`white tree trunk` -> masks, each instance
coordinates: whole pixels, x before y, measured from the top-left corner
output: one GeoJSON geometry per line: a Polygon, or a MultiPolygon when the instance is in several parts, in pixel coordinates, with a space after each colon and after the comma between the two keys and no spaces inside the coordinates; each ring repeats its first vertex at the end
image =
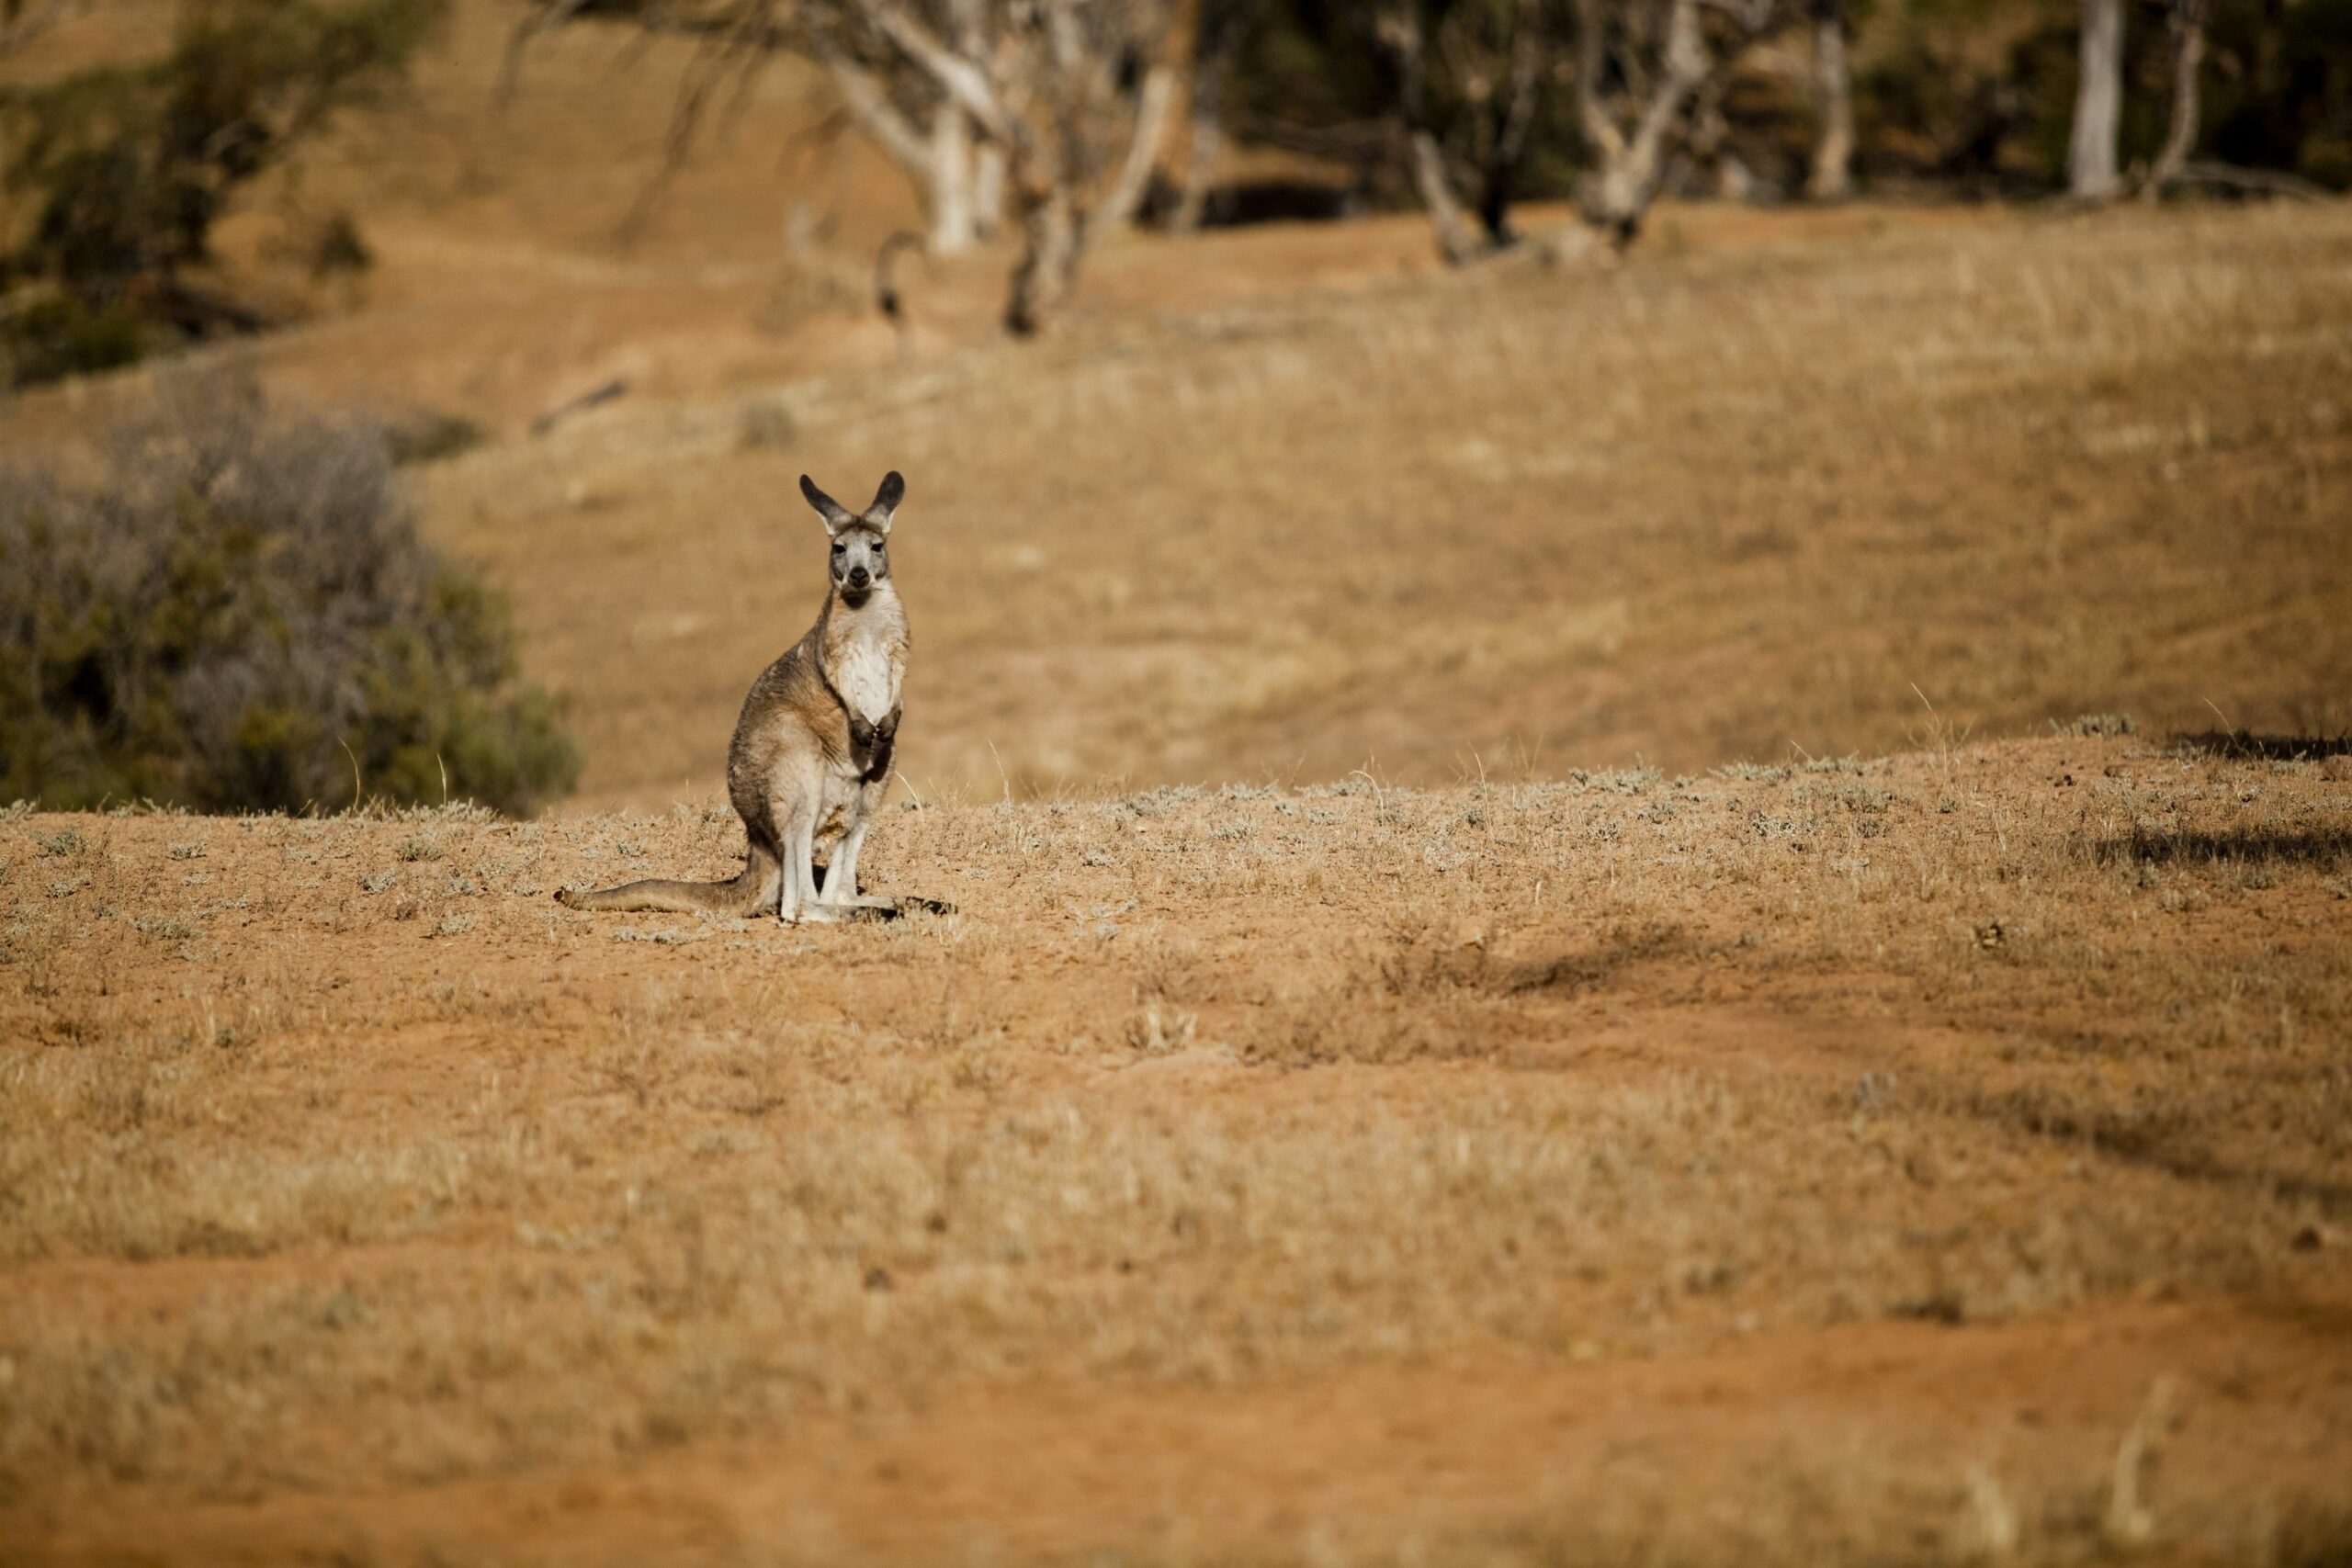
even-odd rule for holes
{"type": "Polygon", "coordinates": [[[1621,245],[1630,243],[1663,184],[1669,141],[1686,124],[1693,102],[1707,80],[1712,65],[1700,26],[1698,0],[1671,0],[1658,79],[1649,88],[1649,96],[1629,137],[1601,105],[1599,90],[1600,6],[1595,0],[1584,0],[1578,68],[1579,115],[1600,166],[1589,181],[1585,205],[1587,218],[1621,245]]]}
{"type": "Polygon", "coordinates": [[[1095,209],[1091,220],[1114,231],[1131,222],[1146,197],[1170,118],[1177,85],[1177,73],[1164,65],[1153,65],[1147,73],[1138,94],[1133,130],[1125,160],[1114,181],[1095,209]]]}
{"type": "Polygon", "coordinates": [[[1461,265],[1477,256],[1483,249],[1472,231],[1466,210],[1453,188],[1442,147],[1430,124],[1425,75],[1425,43],[1416,0],[1391,0],[1375,15],[1375,36],[1391,56],[1398,74],[1398,104],[1406,131],[1408,171],[1418,197],[1432,226],[1442,257],[1448,265],[1461,265]]]}
{"type": "Polygon", "coordinates": [[[2175,45],[2173,96],[2166,140],[2150,172],[2144,193],[2153,200],[2165,186],[2179,177],[2194,150],[2199,125],[2199,73],[2205,47],[2205,0],[2176,0],[2171,16],[2175,45]]]}
{"type": "Polygon", "coordinates": [[[1826,0],[1815,9],[1814,45],[1815,75],[1820,102],[1821,123],[1807,185],[1808,196],[1818,201],[1841,201],[1850,197],[1855,134],[1843,5],[1837,0],[1826,0]]]}
{"type": "Polygon", "coordinates": [[[824,57],[841,100],[864,135],[910,180],[926,214],[927,245],[934,254],[952,254],[970,249],[977,236],[974,154],[969,117],[952,100],[944,100],[933,108],[927,130],[921,132],[901,114],[880,83],[861,66],[838,54],[824,57]]]}
{"type": "Polygon", "coordinates": [[[928,248],[934,255],[952,255],[969,251],[978,240],[974,158],[967,118],[955,103],[943,101],[933,109],[927,175],[921,181],[930,218],[928,248]]]}
{"type": "Polygon", "coordinates": [[[1435,137],[1427,130],[1415,130],[1409,139],[1410,169],[1416,190],[1434,230],[1442,257],[1450,265],[1460,265],[1476,257],[1483,250],[1472,229],[1466,212],[1452,186],[1442,151],[1435,137]]]}
{"type": "Polygon", "coordinates": [[[2121,0],[2082,0],[2078,89],[2070,146],[2069,176],[2071,194],[2080,200],[2109,200],[2120,191],[2117,147],[2121,101],[2121,68],[2123,21],[2121,0]]]}

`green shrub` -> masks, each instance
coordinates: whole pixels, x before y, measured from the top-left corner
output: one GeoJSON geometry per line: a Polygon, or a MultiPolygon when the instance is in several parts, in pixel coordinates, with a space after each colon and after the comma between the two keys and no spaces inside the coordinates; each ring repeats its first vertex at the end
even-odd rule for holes
{"type": "Polygon", "coordinates": [[[69,295],[38,301],[9,316],[0,328],[13,379],[24,385],[113,369],[136,362],[148,352],[150,333],[134,312],[119,307],[89,304],[69,295]]]}
{"type": "Polygon", "coordinates": [[[270,413],[253,386],[213,378],[166,384],[153,411],[108,433],[100,481],[76,483],[44,467],[0,468],[0,798],[30,797],[62,809],[140,798],[209,809],[297,809],[367,797],[408,803],[471,798],[507,811],[524,812],[571,784],[578,762],[550,696],[520,680],[504,603],[471,572],[442,558],[420,537],[379,427],[270,413]]]}
{"type": "MultiPolygon", "coordinates": [[[[445,10],[444,0],[185,0],[170,52],[154,62],[92,67],[36,86],[0,91],[6,185],[24,216],[10,250],[0,257],[0,284],[40,286],[62,303],[0,318],[0,345],[11,381],[22,385],[113,365],[187,340],[249,332],[264,324],[259,313],[203,276],[211,260],[210,231],[240,188],[277,165],[338,113],[397,83],[445,10]]],[[[330,220],[312,262],[321,276],[366,265],[366,243],[347,215],[330,220]]]]}

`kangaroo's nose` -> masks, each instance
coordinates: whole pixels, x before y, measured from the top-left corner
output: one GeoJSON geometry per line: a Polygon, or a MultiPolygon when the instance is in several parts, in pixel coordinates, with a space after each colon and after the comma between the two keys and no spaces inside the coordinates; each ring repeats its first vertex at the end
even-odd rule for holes
{"type": "Polygon", "coordinates": [[[866,567],[860,565],[853,568],[848,574],[848,583],[853,587],[863,588],[871,581],[871,574],[866,567]]]}

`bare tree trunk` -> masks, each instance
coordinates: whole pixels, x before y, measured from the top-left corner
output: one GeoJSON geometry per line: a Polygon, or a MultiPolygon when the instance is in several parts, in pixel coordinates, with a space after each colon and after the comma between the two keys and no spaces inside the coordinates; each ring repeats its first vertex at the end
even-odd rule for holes
{"type": "Polygon", "coordinates": [[[1544,65],[1543,0],[1521,0],[1514,14],[1510,68],[1504,110],[1489,150],[1480,197],[1480,220],[1491,245],[1504,247],[1518,241],[1510,218],[1510,209],[1533,125],[1544,65]]]}
{"type": "Polygon", "coordinates": [[[1005,320],[1006,328],[1017,336],[1032,336],[1041,333],[1072,290],[1082,250],[1082,221],[1063,182],[1052,181],[1036,190],[1023,190],[1021,195],[1023,254],[1012,276],[1005,320]]]}
{"type": "Polygon", "coordinates": [[[2077,96],[2069,153],[2070,192],[2077,199],[2094,201],[2112,199],[2120,188],[2117,160],[2118,131],[2121,103],[2121,66],[2123,19],[2121,0],[2081,0],[2080,61],[2077,96]]]}
{"type": "Polygon", "coordinates": [[[2176,0],[2168,17],[2175,42],[2173,95],[2166,139],[2149,174],[2143,194],[2153,201],[2168,184],[2179,179],[2194,149],[2199,128],[2199,73],[2206,42],[2206,0],[2176,0]]]}
{"type": "Polygon", "coordinates": [[[1133,130],[1126,155],[1114,181],[1095,209],[1091,220],[1114,230],[1131,222],[1146,198],[1170,118],[1177,83],[1177,73],[1163,64],[1154,64],[1147,73],[1138,93],[1133,130]]]}
{"type": "Polygon", "coordinates": [[[1415,0],[1393,0],[1383,6],[1374,21],[1378,38],[1392,57],[1399,78],[1398,100],[1407,133],[1408,169],[1417,194],[1433,227],[1442,258],[1450,265],[1460,265],[1482,253],[1446,167],[1442,149],[1429,123],[1426,92],[1426,52],[1415,0]]]}
{"type": "Polygon", "coordinates": [[[1483,249],[1475,235],[1464,209],[1453,189],[1442,151],[1433,134],[1424,129],[1410,132],[1408,149],[1411,174],[1416,192],[1433,227],[1442,258],[1450,265],[1459,265],[1476,257],[1483,249]]]}
{"type": "Polygon", "coordinates": [[[1851,194],[1851,168],[1855,136],[1843,0],[1817,0],[1814,9],[1814,67],[1821,117],[1806,192],[1815,200],[1828,202],[1846,200],[1851,194]]]}
{"type": "Polygon", "coordinates": [[[978,241],[978,222],[974,198],[974,160],[968,118],[954,102],[943,101],[933,108],[931,134],[929,187],[926,193],[929,220],[929,250],[936,255],[951,255],[968,251],[978,241]]]}
{"type": "Polygon", "coordinates": [[[1197,35],[1188,102],[1189,137],[1179,202],[1170,227],[1180,233],[1197,231],[1204,217],[1209,190],[1226,143],[1222,118],[1224,89],[1233,61],[1261,8],[1264,0],[1227,0],[1214,21],[1197,35]]]}
{"type": "MultiPolygon", "coordinates": [[[[863,25],[968,120],[968,130],[1002,152],[1001,168],[1021,229],[1023,252],[1010,281],[1004,321],[1009,331],[1023,336],[1040,332],[1073,288],[1091,226],[1089,202],[1094,175],[1103,166],[1100,139],[1123,61],[1160,59],[1168,52],[1163,13],[1148,0],[1128,9],[1081,0],[1034,0],[1007,13],[1005,30],[991,40],[980,0],[950,0],[945,14],[956,31],[946,38],[896,0],[851,0],[863,25]]],[[[1164,126],[1168,88],[1161,88],[1159,118],[1164,126]]]]}
{"type": "Polygon", "coordinates": [[[973,153],[968,117],[953,99],[942,99],[933,109],[927,133],[918,132],[867,71],[838,53],[821,56],[844,107],[862,133],[910,178],[924,209],[929,247],[934,254],[955,254],[970,249],[977,237],[973,186],[973,153]]]}
{"type": "Polygon", "coordinates": [[[1690,107],[1710,73],[1710,60],[1701,34],[1697,0],[1671,0],[1660,79],[1650,87],[1650,97],[1628,136],[1611,116],[1600,98],[1600,45],[1603,35],[1599,0],[1579,0],[1580,31],[1577,77],[1580,119],[1600,165],[1584,201],[1588,219],[1621,245],[1630,243],[1662,185],[1669,138],[1687,122],[1690,107]]]}

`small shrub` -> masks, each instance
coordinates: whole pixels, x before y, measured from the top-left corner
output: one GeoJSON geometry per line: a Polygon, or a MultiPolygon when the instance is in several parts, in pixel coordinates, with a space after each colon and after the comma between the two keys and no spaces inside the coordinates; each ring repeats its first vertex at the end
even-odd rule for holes
{"type": "Polygon", "coordinates": [[[551,697],[519,679],[504,603],[469,570],[443,559],[421,539],[377,427],[271,414],[254,388],[216,378],[167,385],[153,412],[109,433],[101,482],[75,486],[41,467],[0,467],[0,797],[23,795],[62,810],[141,797],[205,809],[290,810],[366,795],[402,803],[466,797],[520,812],[569,787],[578,765],[551,697]]]}
{"type": "Polygon", "coordinates": [[[740,422],[740,443],[746,449],[781,449],[790,446],[797,433],[797,425],[790,409],[781,401],[766,400],[752,403],[743,409],[740,422]]]}
{"type": "Polygon", "coordinates": [[[7,318],[0,335],[15,381],[28,385],[107,371],[135,363],[149,353],[153,333],[134,312],[118,306],[88,303],[70,297],[40,300],[7,318]]]}

